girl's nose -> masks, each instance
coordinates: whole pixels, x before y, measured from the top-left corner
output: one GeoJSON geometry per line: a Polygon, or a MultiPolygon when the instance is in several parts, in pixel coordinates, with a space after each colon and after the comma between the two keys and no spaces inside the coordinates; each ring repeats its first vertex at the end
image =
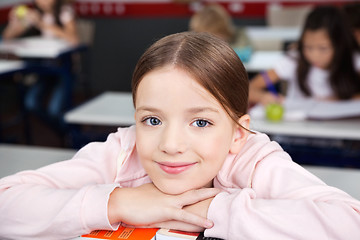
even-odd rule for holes
{"type": "Polygon", "coordinates": [[[186,140],[185,134],[186,134],[184,130],[178,127],[174,126],[169,126],[165,127],[162,133],[161,139],[159,147],[162,152],[172,155],[181,153],[185,152],[186,148],[186,143],[185,138],[186,140]]]}

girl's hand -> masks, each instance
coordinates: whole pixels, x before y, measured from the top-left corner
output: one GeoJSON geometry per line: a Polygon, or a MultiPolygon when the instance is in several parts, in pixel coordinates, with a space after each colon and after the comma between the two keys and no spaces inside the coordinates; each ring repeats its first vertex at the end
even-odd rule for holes
{"type": "Polygon", "coordinates": [[[20,36],[30,27],[34,25],[32,14],[35,11],[27,7],[23,6],[19,5],[21,6],[14,6],[9,13],[9,22],[2,34],[3,39],[12,39],[16,38],[20,36]],[[19,10],[19,7],[23,9],[19,10]]]}
{"type": "MultiPolygon", "coordinates": [[[[179,221],[171,220],[172,221],[167,221],[159,223],[149,226],[150,227],[161,228],[165,228],[179,230],[191,232],[203,232],[206,228],[201,226],[191,224],[179,221]]],[[[209,207],[214,197],[209,198],[196,203],[184,207],[183,209],[188,212],[195,214],[204,218],[206,218],[209,207]]],[[[211,228],[212,227],[207,227],[207,228],[211,228]]]]}
{"type": "Polygon", "coordinates": [[[181,230],[198,229],[211,228],[213,224],[210,220],[206,219],[207,208],[211,200],[203,202],[202,201],[213,197],[221,191],[218,189],[212,188],[208,188],[193,190],[177,195],[169,195],[162,192],[151,183],[135,188],[117,188],[111,193],[109,201],[108,210],[109,220],[111,224],[121,222],[134,226],[153,227],[163,227],[167,226],[181,230]],[[198,202],[199,210],[194,210],[198,202]]]}

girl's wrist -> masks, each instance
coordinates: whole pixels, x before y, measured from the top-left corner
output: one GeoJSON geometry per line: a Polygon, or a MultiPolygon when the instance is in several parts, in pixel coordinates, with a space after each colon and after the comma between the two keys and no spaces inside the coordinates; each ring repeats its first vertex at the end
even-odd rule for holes
{"type": "Polygon", "coordinates": [[[121,193],[121,188],[117,187],[118,188],[115,188],[111,194],[110,194],[108,202],[108,217],[110,224],[114,224],[119,223],[121,222],[120,218],[120,214],[118,213],[119,209],[119,205],[121,205],[119,199],[121,199],[120,195],[121,193]]]}

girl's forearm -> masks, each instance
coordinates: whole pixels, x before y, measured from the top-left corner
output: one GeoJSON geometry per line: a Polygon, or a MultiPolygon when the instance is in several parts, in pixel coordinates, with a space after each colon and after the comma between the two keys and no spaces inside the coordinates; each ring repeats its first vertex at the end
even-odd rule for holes
{"type": "Polygon", "coordinates": [[[25,32],[28,27],[25,26],[20,24],[12,24],[10,23],[5,29],[3,32],[2,37],[4,39],[13,39],[17,37],[18,37],[25,32]]]}

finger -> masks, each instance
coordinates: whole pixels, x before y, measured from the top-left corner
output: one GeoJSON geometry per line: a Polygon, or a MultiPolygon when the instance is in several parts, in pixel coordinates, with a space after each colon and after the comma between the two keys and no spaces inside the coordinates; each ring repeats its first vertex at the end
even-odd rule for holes
{"type": "Polygon", "coordinates": [[[191,190],[182,194],[180,200],[181,198],[181,202],[182,206],[184,206],[196,203],[203,200],[216,196],[222,190],[215,188],[203,188],[201,189],[191,190]]]}
{"type": "Polygon", "coordinates": [[[173,212],[173,216],[172,219],[182,222],[198,226],[204,228],[210,228],[213,226],[213,222],[210,220],[195,214],[194,214],[182,209],[177,209],[177,210],[173,212]]]}

